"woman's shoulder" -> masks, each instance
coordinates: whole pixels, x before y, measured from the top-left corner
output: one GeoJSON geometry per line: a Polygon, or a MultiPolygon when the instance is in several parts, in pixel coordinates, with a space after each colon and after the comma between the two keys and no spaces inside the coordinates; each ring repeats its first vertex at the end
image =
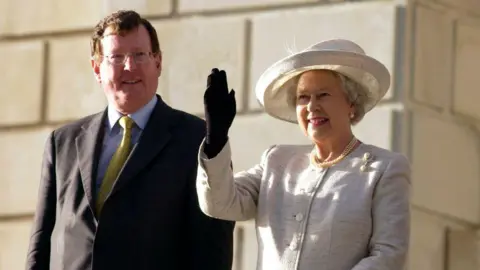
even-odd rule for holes
{"type": "Polygon", "coordinates": [[[270,155],[281,156],[290,157],[298,155],[307,155],[314,149],[314,145],[304,145],[284,144],[277,144],[272,146],[267,150],[269,154],[270,155]]]}
{"type": "Polygon", "coordinates": [[[295,168],[302,168],[308,165],[309,155],[313,148],[313,145],[304,145],[282,144],[277,144],[271,146],[265,150],[262,156],[262,160],[264,165],[274,167],[284,167],[288,165],[292,165],[292,162],[295,163],[295,168]]]}
{"type": "Polygon", "coordinates": [[[410,163],[407,157],[402,153],[390,150],[384,148],[369,144],[362,144],[361,149],[363,153],[363,159],[369,160],[373,162],[377,162],[382,163],[385,169],[399,168],[405,170],[410,170],[410,163]]]}
{"type": "Polygon", "coordinates": [[[361,147],[362,147],[364,151],[369,152],[380,158],[387,160],[398,159],[407,159],[405,155],[402,153],[394,151],[384,148],[370,144],[367,144],[363,143],[361,147]]]}

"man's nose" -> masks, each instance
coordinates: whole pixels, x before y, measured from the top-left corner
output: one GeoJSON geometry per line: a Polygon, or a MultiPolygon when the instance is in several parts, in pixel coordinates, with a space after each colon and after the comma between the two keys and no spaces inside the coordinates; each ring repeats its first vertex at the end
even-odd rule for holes
{"type": "Polygon", "coordinates": [[[125,60],[124,69],[127,70],[135,70],[136,68],[136,64],[134,59],[133,56],[129,55],[127,55],[125,60]]]}

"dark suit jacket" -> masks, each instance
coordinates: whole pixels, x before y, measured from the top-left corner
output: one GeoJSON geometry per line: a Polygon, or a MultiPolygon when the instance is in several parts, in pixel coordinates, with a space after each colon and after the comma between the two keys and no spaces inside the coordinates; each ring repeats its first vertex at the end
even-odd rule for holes
{"type": "Polygon", "coordinates": [[[105,203],[100,218],[95,215],[95,179],[104,131],[106,112],[92,115],[55,130],[49,137],[45,149],[38,201],[29,248],[26,269],[77,270],[91,269],[95,270],[144,269],[186,269],[231,270],[233,253],[233,223],[210,218],[203,214],[199,208],[195,184],[197,169],[197,158],[199,146],[205,134],[205,122],[199,118],[171,108],[157,96],[158,102],[138,142],[105,203]]]}

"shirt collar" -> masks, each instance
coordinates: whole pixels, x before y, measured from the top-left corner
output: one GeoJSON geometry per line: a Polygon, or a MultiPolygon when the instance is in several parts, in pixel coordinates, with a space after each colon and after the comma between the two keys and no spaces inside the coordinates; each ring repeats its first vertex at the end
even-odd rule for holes
{"type": "MultiPolygon", "coordinates": [[[[137,127],[143,130],[145,127],[154,108],[157,102],[156,94],[149,102],[140,109],[132,114],[128,114],[129,117],[133,119],[137,127]]],[[[110,132],[118,121],[123,115],[119,112],[112,106],[108,106],[108,125],[110,132]]]]}

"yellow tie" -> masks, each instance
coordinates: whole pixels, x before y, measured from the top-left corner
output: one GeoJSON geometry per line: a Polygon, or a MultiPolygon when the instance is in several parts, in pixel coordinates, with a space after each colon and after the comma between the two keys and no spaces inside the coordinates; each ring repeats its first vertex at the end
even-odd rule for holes
{"type": "Polygon", "coordinates": [[[119,172],[123,166],[131,150],[131,130],[133,126],[134,122],[129,116],[124,116],[119,119],[119,123],[123,129],[123,136],[121,141],[117,149],[111,159],[103,179],[98,193],[96,205],[97,215],[100,215],[103,205],[114,183],[117,178],[119,172]]]}

